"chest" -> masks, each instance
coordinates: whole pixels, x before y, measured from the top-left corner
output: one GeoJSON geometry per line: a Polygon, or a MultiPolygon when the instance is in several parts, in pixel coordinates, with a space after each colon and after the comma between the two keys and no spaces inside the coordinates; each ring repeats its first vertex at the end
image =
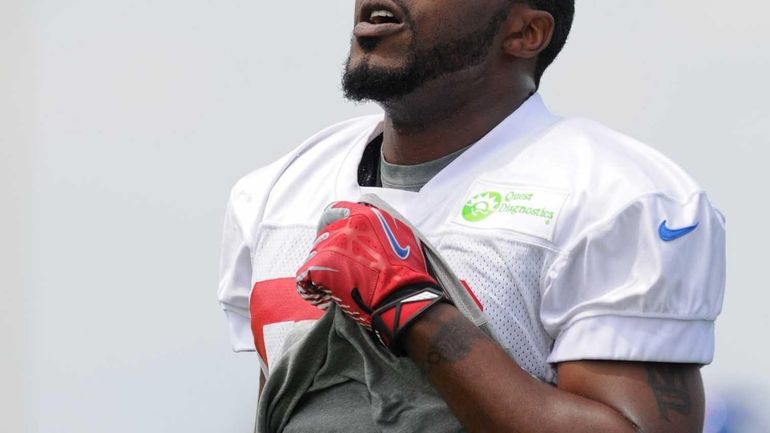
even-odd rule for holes
{"type": "MultiPolygon", "coordinates": [[[[544,380],[551,380],[552,373],[546,361],[553,342],[540,323],[539,316],[541,277],[552,255],[548,249],[525,241],[525,237],[511,231],[469,227],[454,223],[455,214],[463,210],[456,205],[438,209],[418,226],[436,247],[458,276],[470,286],[482,304],[491,326],[500,343],[519,365],[531,374],[544,380]]],[[[260,227],[252,258],[252,282],[254,289],[251,298],[252,327],[260,354],[269,366],[278,356],[283,339],[298,321],[318,319],[320,312],[297,296],[294,287],[294,274],[305,260],[315,238],[317,228],[310,224],[281,224],[268,221],[260,227]]]]}

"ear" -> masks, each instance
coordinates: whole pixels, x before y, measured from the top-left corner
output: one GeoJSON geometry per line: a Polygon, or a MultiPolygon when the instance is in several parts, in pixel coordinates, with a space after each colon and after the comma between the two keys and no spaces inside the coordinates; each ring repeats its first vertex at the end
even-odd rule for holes
{"type": "Polygon", "coordinates": [[[553,34],[555,22],[553,16],[545,11],[533,9],[526,5],[518,4],[511,11],[505,26],[506,32],[502,47],[504,53],[517,58],[531,59],[537,57],[550,43],[553,34]]]}

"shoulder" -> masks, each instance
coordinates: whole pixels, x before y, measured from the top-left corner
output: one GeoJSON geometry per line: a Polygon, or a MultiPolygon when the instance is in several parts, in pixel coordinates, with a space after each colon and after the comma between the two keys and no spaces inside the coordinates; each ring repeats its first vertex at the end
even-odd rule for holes
{"type": "Polygon", "coordinates": [[[581,118],[563,119],[544,134],[529,150],[536,153],[543,153],[550,158],[554,158],[572,185],[586,191],[591,189],[606,192],[612,192],[621,197],[658,193],[679,199],[686,199],[694,193],[700,191],[700,187],[685,170],[654,148],[633,138],[609,128],[595,121],[581,118]]]}
{"type": "Polygon", "coordinates": [[[311,183],[308,176],[321,171],[333,169],[339,156],[344,154],[347,148],[351,147],[361,135],[370,133],[382,119],[382,115],[370,115],[347,120],[325,128],[307,139],[291,151],[272,163],[257,169],[240,178],[230,190],[229,205],[234,215],[245,232],[260,220],[267,200],[273,190],[285,184],[296,182],[307,184],[311,183]]]}
{"type": "Polygon", "coordinates": [[[541,318],[545,328],[556,340],[548,362],[554,363],[583,359],[707,364],[713,357],[713,323],[721,309],[725,283],[725,238],[723,217],[712,205],[705,193],[686,171],[653,148],[595,122],[582,119],[568,119],[557,124],[528,149],[535,156],[529,161],[552,159],[546,175],[561,183],[567,195],[556,223],[554,242],[559,252],[544,270],[541,318]]]}
{"type": "Polygon", "coordinates": [[[680,207],[693,202],[707,202],[704,192],[697,182],[682,168],[670,159],[652,147],[626,135],[611,129],[595,121],[579,118],[563,119],[545,132],[523,152],[521,164],[536,167],[543,171],[538,174],[542,181],[568,194],[563,206],[555,235],[555,241],[558,247],[567,248],[571,242],[597,226],[610,222],[626,210],[639,205],[665,208],[680,207]]]}
{"type": "Polygon", "coordinates": [[[364,133],[371,131],[382,119],[382,115],[371,115],[350,119],[325,128],[304,141],[297,147],[274,162],[250,172],[237,181],[232,190],[232,195],[248,195],[253,198],[265,193],[269,188],[269,184],[278,177],[285,173],[290,166],[309,160],[317,160],[325,154],[335,154],[352,144],[354,139],[364,133]]]}

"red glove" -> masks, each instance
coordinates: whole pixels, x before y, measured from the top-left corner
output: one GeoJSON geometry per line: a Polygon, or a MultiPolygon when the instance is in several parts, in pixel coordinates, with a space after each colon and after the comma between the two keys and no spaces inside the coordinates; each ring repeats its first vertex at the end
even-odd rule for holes
{"type": "Polygon", "coordinates": [[[436,303],[447,300],[443,291],[428,271],[420,243],[409,227],[386,212],[369,205],[346,202],[337,202],[328,207],[323,213],[319,227],[319,235],[307,260],[297,272],[297,290],[302,297],[323,310],[333,301],[350,317],[365,327],[373,330],[383,344],[397,354],[403,353],[398,344],[399,338],[414,320],[436,303]]]}

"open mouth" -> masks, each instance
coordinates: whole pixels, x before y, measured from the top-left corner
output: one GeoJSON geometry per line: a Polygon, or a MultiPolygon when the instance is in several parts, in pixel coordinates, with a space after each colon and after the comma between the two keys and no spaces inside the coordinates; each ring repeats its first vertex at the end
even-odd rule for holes
{"type": "Polygon", "coordinates": [[[396,17],[394,13],[388,10],[384,9],[376,9],[371,11],[371,12],[366,20],[369,23],[374,25],[387,24],[389,23],[394,24],[400,24],[400,21],[396,17]]]}
{"type": "Polygon", "coordinates": [[[358,23],[364,22],[375,25],[384,24],[401,24],[404,20],[404,14],[400,7],[391,0],[366,0],[362,2],[357,19],[358,23]]]}
{"type": "Polygon", "coordinates": [[[357,19],[357,23],[354,30],[354,35],[358,38],[379,38],[393,34],[401,31],[404,26],[404,16],[402,11],[394,4],[387,0],[370,0],[363,3],[357,19]]]}

